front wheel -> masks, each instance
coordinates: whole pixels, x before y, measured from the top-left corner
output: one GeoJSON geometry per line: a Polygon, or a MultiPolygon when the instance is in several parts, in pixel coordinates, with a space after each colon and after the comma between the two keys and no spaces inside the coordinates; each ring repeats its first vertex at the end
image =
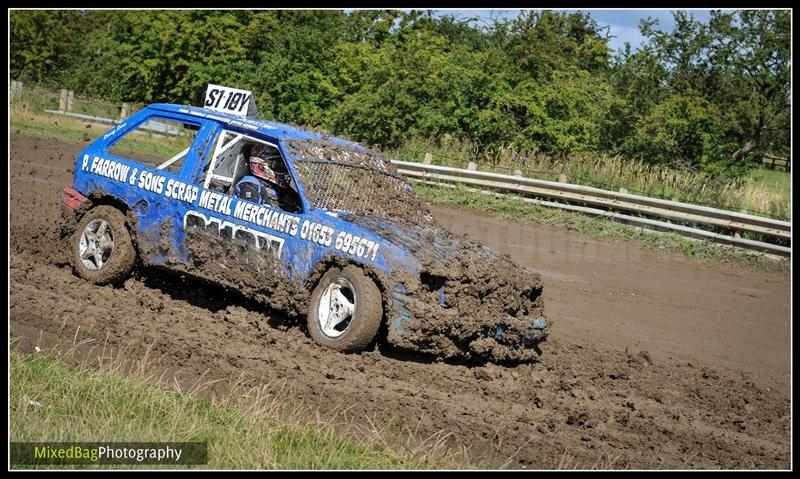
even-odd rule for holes
{"type": "Polygon", "coordinates": [[[136,258],[136,254],[129,231],[125,223],[125,216],[116,208],[102,204],[88,211],[79,224],[72,238],[72,262],[78,275],[97,284],[116,283],[126,278],[132,270],[136,258]]]}
{"type": "Polygon", "coordinates": [[[333,267],[324,274],[312,293],[307,322],[309,334],[317,343],[335,350],[346,352],[360,351],[371,343],[378,331],[383,314],[381,294],[376,284],[364,274],[360,268],[351,265],[343,268],[333,267]]]}

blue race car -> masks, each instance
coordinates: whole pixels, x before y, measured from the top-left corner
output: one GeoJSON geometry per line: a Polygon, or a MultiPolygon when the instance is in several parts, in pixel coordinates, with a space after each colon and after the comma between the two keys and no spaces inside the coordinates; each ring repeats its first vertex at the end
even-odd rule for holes
{"type": "Polygon", "coordinates": [[[182,271],[229,288],[233,288],[271,307],[307,318],[308,333],[318,344],[344,352],[360,351],[378,339],[398,347],[446,358],[455,357],[503,362],[536,360],[548,329],[543,310],[540,276],[516,265],[506,256],[444,230],[389,160],[377,151],[322,133],[203,108],[168,104],[151,104],[112,128],[77,155],[73,186],[64,188],[62,206],[74,269],[79,276],[99,284],[123,282],[137,263],[182,271]]]}

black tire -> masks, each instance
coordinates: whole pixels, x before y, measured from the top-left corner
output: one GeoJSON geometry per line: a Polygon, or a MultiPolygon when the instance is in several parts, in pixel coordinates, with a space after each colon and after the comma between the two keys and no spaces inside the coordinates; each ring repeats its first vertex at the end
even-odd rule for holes
{"type": "Polygon", "coordinates": [[[383,309],[381,293],[376,284],[364,274],[360,268],[351,265],[343,268],[333,267],[324,274],[312,292],[307,320],[308,331],[312,338],[319,344],[341,352],[353,352],[363,350],[373,341],[379,329],[383,314],[383,309]],[[321,304],[326,292],[335,284],[332,288],[339,289],[344,296],[348,297],[348,289],[352,288],[352,298],[348,298],[354,304],[354,312],[349,315],[349,319],[336,326],[344,331],[338,331],[333,335],[325,333],[319,313],[321,304]]]}
{"type": "MultiPolygon", "coordinates": [[[[71,242],[72,256],[71,261],[77,274],[86,280],[99,284],[118,283],[128,277],[133,268],[136,258],[136,252],[132,242],[131,236],[126,224],[126,217],[116,208],[105,205],[100,205],[87,212],[81,220],[72,236],[71,242]],[[90,264],[86,265],[81,257],[82,237],[87,228],[91,224],[90,232],[95,235],[104,221],[107,226],[103,231],[102,238],[98,237],[97,244],[103,244],[106,248],[110,239],[111,249],[100,253],[101,261],[99,268],[94,256],[90,255],[85,258],[90,264]]],[[[87,237],[83,244],[84,252],[91,241],[87,237]]]]}

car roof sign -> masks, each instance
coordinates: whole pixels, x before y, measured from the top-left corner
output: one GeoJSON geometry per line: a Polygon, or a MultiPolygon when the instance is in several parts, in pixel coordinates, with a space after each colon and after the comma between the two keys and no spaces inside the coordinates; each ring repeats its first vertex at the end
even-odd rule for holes
{"type": "Polygon", "coordinates": [[[244,90],[213,84],[209,84],[207,88],[204,104],[204,108],[245,118],[256,118],[258,114],[252,92],[244,90]]]}

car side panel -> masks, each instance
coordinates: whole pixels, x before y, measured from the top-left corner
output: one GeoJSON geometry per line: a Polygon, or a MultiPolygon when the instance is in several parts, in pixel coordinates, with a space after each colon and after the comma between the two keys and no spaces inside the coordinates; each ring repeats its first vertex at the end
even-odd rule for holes
{"type": "Polygon", "coordinates": [[[148,264],[162,264],[167,261],[184,262],[188,260],[181,229],[175,227],[183,217],[185,210],[196,200],[200,189],[192,186],[186,178],[194,168],[196,162],[205,157],[216,125],[210,122],[168,113],[144,109],[109,131],[79,154],[74,177],[74,188],[88,196],[99,194],[116,198],[127,206],[136,228],[136,239],[141,259],[148,264]],[[128,158],[112,154],[107,150],[115,141],[153,116],[179,121],[187,121],[201,126],[179,173],[175,174],[128,158]]]}

